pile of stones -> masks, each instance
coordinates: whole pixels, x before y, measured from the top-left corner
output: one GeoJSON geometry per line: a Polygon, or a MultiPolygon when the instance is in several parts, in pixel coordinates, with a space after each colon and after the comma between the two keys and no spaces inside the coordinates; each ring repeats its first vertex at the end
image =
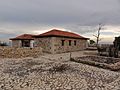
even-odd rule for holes
{"type": "Polygon", "coordinates": [[[120,74],[116,72],[106,70],[86,65],[80,63],[76,63],[72,62],[69,61],[65,63],[61,62],[61,63],[58,61],[54,62],[47,59],[41,58],[25,58],[23,59],[1,59],[0,66],[0,90],[119,90],[120,83],[120,74]],[[62,65],[65,68],[61,69],[65,71],[61,72],[60,73],[61,68],[62,65]],[[52,72],[50,71],[52,68],[52,72]]]}
{"type": "Polygon", "coordinates": [[[42,53],[42,48],[38,47],[32,48],[21,48],[7,47],[0,47],[0,58],[18,58],[31,57],[39,57],[42,53]]]}

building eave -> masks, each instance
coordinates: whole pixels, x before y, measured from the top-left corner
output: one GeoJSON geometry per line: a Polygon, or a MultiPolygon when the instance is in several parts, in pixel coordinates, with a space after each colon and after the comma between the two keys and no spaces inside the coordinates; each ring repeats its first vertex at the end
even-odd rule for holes
{"type": "Polygon", "coordinates": [[[67,38],[80,39],[88,40],[90,38],[82,38],[76,37],[64,36],[52,35],[48,35],[44,36],[35,36],[33,37],[38,38],[51,37],[58,37],[67,38]]]}

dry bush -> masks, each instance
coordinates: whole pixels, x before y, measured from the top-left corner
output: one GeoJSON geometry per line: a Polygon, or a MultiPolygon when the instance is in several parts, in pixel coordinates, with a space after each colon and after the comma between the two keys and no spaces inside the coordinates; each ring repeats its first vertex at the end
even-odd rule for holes
{"type": "Polygon", "coordinates": [[[51,72],[63,72],[69,69],[71,67],[67,64],[57,64],[48,70],[51,72]]]}

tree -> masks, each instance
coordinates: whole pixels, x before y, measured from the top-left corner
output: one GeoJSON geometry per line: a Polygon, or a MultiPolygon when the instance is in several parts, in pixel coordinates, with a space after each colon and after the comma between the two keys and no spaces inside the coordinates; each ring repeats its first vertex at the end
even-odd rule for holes
{"type": "Polygon", "coordinates": [[[8,46],[6,42],[1,42],[0,40],[0,46],[8,46]]]}
{"type": "Polygon", "coordinates": [[[96,37],[96,45],[98,48],[99,41],[101,40],[100,37],[100,32],[102,29],[103,25],[101,24],[99,24],[99,29],[98,27],[97,35],[92,35],[96,37]]]}
{"type": "Polygon", "coordinates": [[[90,44],[95,44],[95,41],[94,40],[90,40],[90,44]]]}

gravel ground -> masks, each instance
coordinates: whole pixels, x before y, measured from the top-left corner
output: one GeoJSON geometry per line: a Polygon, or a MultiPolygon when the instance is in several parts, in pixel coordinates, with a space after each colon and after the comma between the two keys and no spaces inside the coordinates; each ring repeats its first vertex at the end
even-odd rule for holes
{"type": "MultiPolygon", "coordinates": [[[[119,72],[115,72],[99,68],[83,64],[69,61],[69,53],[63,53],[65,54],[60,54],[52,55],[48,54],[40,57],[38,58],[33,58],[13,59],[1,59],[0,66],[0,90],[120,90],[120,74],[119,72]]],[[[80,52],[76,53],[75,51],[73,54],[72,52],[72,57],[82,56],[84,55],[80,52]]]]}

